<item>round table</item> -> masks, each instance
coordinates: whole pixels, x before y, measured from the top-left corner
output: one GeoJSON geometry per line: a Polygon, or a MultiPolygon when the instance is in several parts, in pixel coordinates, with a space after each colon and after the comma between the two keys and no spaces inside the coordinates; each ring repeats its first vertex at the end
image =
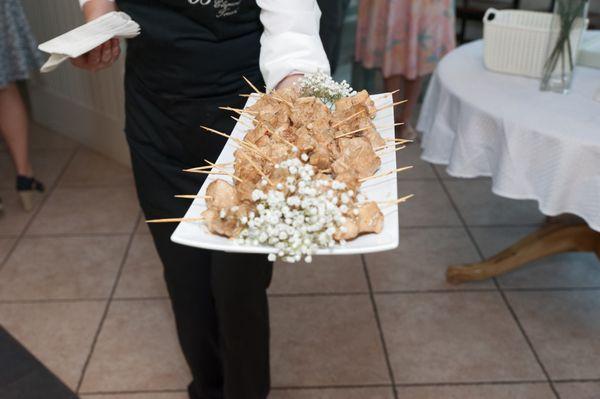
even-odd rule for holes
{"type": "Polygon", "coordinates": [[[600,258],[600,103],[595,98],[600,87],[600,70],[582,67],[577,67],[571,92],[567,95],[539,91],[539,80],[492,72],[485,68],[483,60],[483,41],[478,41],[457,48],[442,60],[433,76],[422,109],[417,129],[422,131],[423,159],[431,163],[448,165],[447,171],[451,176],[466,178],[489,176],[493,180],[492,190],[495,194],[512,199],[532,199],[538,201],[540,211],[549,216],[569,214],[579,218],[558,218],[533,234],[492,258],[481,263],[448,268],[448,281],[457,282],[483,279],[501,274],[544,256],[566,251],[594,251],[600,258]]]}

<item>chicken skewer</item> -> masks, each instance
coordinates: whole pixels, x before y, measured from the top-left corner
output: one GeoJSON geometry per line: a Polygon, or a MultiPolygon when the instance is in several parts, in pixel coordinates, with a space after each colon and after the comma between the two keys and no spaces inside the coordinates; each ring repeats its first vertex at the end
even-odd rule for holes
{"type": "Polygon", "coordinates": [[[403,171],[408,170],[413,168],[413,166],[408,166],[404,167],[398,168],[397,169],[389,171],[363,178],[359,179],[359,182],[363,182],[374,179],[387,176],[394,173],[398,173],[403,171]]]}
{"type": "Polygon", "coordinates": [[[379,112],[387,109],[392,108],[398,105],[404,104],[405,103],[409,101],[407,100],[404,100],[390,104],[387,105],[377,109],[377,112],[379,112]]]}
{"type": "Polygon", "coordinates": [[[212,197],[211,196],[195,195],[176,195],[173,197],[183,199],[212,199],[212,197]]]}
{"type": "Polygon", "coordinates": [[[156,219],[146,220],[146,223],[150,224],[163,223],[170,223],[191,222],[198,222],[203,221],[206,219],[203,217],[198,217],[196,218],[176,218],[156,219]]]}

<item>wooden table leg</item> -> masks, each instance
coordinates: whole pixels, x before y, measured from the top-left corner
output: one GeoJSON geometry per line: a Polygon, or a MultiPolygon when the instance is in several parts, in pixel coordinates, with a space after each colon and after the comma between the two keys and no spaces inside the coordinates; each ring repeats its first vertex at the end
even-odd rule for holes
{"type": "Polygon", "coordinates": [[[565,219],[559,218],[548,223],[543,227],[491,258],[479,263],[449,267],[446,274],[447,282],[455,284],[471,281],[483,280],[498,276],[521,267],[531,262],[544,257],[565,252],[593,252],[600,258],[600,233],[593,230],[580,220],[565,219]]]}

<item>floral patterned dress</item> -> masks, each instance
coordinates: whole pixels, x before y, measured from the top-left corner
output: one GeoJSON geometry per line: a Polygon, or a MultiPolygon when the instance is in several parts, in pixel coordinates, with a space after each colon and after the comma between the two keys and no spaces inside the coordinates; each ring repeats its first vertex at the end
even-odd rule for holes
{"type": "Polygon", "coordinates": [[[40,67],[41,63],[41,54],[37,49],[37,45],[31,31],[19,0],[0,0],[0,89],[16,81],[27,79],[30,75],[31,71],[40,67]]]}
{"type": "Polygon", "coordinates": [[[360,0],[356,44],[356,61],[368,68],[381,68],[384,77],[400,75],[412,80],[431,73],[442,57],[456,46],[455,37],[454,0],[360,0]]]}

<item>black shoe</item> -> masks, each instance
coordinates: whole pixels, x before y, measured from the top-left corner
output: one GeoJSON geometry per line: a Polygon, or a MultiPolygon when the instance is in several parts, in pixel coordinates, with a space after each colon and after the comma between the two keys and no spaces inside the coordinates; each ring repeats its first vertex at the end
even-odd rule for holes
{"type": "Polygon", "coordinates": [[[41,193],[45,191],[45,188],[43,184],[34,178],[20,175],[18,175],[16,182],[16,188],[19,194],[24,211],[30,212],[33,207],[33,197],[35,193],[41,193]]]}

